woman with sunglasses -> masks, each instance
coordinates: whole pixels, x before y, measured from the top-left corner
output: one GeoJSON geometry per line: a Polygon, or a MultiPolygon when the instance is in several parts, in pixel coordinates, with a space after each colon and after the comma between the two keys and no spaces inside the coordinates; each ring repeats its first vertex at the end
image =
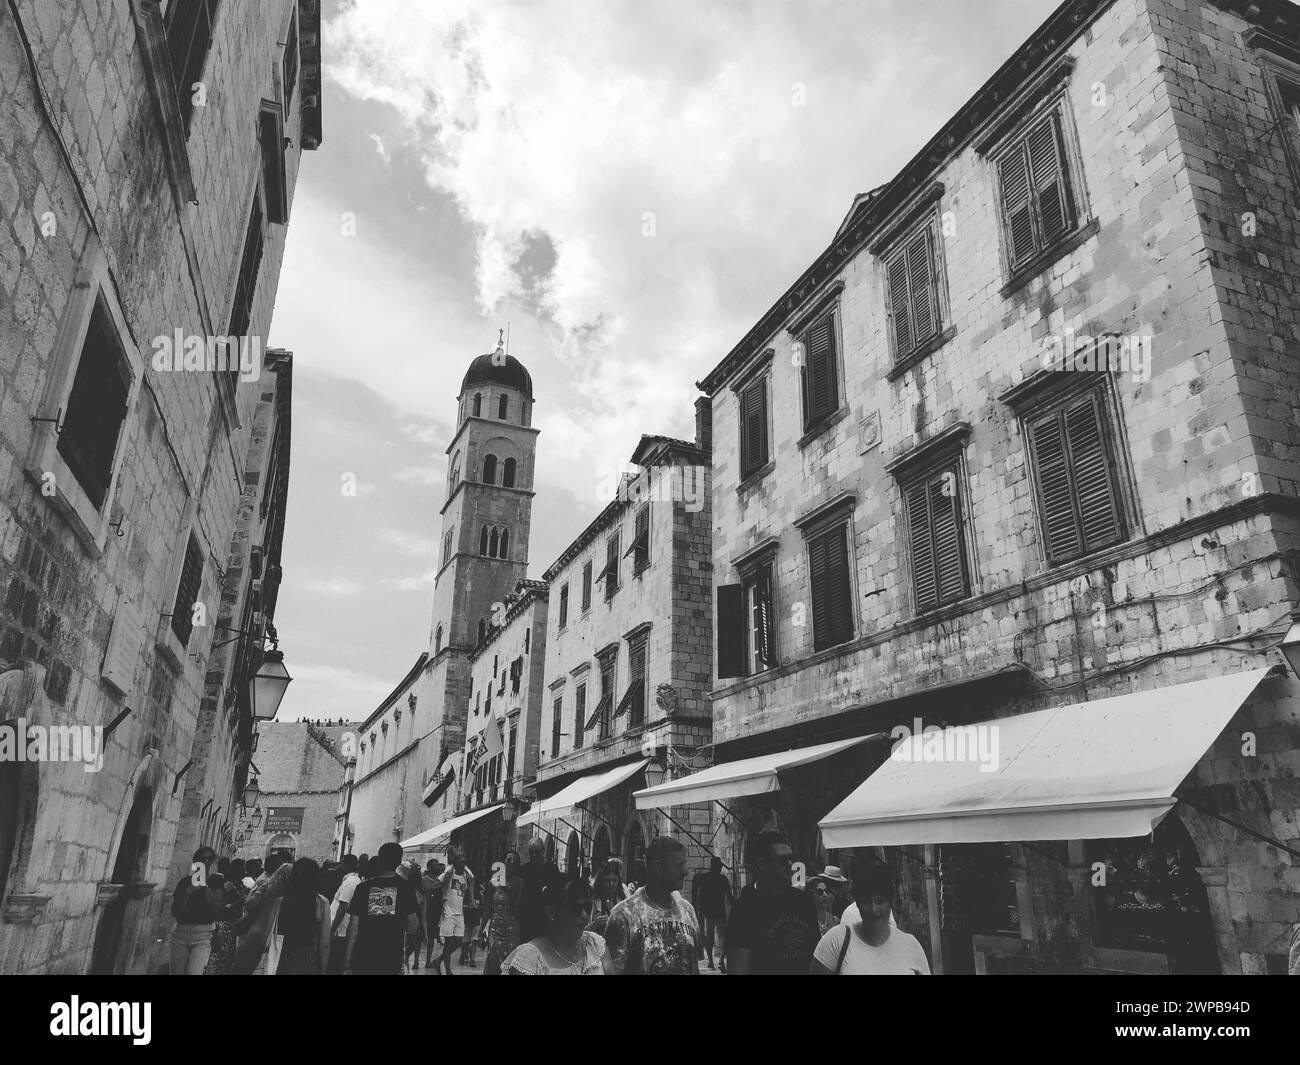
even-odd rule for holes
{"type": "Polygon", "coordinates": [[[829,883],[821,876],[816,876],[808,879],[808,888],[812,896],[815,907],[819,932],[822,936],[839,922],[833,912],[834,894],[829,883]]]}
{"type": "Polygon", "coordinates": [[[546,919],[546,929],[540,935],[516,948],[504,961],[502,968],[505,975],[602,975],[608,973],[610,962],[604,939],[596,933],[585,930],[592,905],[591,887],[583,877],[548,886],[543,893],[542,904],[546,919]]]}

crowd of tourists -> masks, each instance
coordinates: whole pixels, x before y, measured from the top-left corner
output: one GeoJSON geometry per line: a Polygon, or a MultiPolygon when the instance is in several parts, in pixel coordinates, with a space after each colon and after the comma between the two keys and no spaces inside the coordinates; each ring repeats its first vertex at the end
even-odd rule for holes
{"type": "Polygon", "coordinates": [[[778,832],[760,834],[751,855],[753,882],[735,894],[718,858],[692,880],[689,901],[684,894],[688,864],[686,847],[672,836],[655,837],[628,883],[619,859],[610,859],[587,876],[564,875],[549,859],[541,839],[531,842],[526,863],[512,850],[480,882],[457,849],[448,854],[449,864],[404,862],[400,845],[385,843],[374,857],[350,855],[323,864],[277,852],[261,862],[218,859],[210,847],[195,852],[193,872],[174,889],[171,972],[177,974],[400,974],[426,968],[451,976],[453,959],[474,969],[481,949],[486,975],[696,975],[705,967],[730,974],[929,975],[929,964],[921,944],[894,921],[896,882],[891,868],[879,862],[859,862],[849,877],[830,865],[798,887],[792,883],[792,848],[778,832]]]}

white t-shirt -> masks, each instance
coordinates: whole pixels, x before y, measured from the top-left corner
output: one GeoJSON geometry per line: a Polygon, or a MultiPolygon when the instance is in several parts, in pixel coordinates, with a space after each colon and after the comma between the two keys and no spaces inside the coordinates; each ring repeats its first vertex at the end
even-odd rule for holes
{"type": "MultiPolygon", "coordinates": [[[[336,920],[340,909],[346,911],[352,900],[356,887],[362,881],[358,873],[348,873],[343,879],[331,905],[331,923],[336,920]]],[[[343,936],[347,934],[349,922],[345,920],[340,923],[335,935],[343,936]]]]}
{"type": "Polygon", "coordinates": [[[923,949],[917,939],[908,933],[892,928],[888,939],[880,946],[874,947],[867,943],[852,928],[837,925],[822,937],[814,951],[814,958],[834,974],[846,933],[851,937],[839,975],[930,975],[930,969],[923,949]]]}
{"type": "MultiPolygon", "coordinates": [[[[855,902],[849,904],[844,911],[839,922],[842,925],[848,925],[857,924],[861,922],[860,910],[858,904],[855,902]]],[[[888,921],[892,929],[897,927],[892,910],[888,921]]]]}

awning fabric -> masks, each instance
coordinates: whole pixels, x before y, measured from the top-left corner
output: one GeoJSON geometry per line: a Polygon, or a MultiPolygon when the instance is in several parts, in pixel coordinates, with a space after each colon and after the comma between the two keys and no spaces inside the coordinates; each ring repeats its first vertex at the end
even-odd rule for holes
{"type": "Polygon", "coordinates": [[[836,741],[806,748],[753,757],[720,764],[682,778],[636,792],[635,796],[637,809],[654,809],[778,791],[782,786],[779,777],[781,771],[825,758],[884,734],[877,734],[836,741]]]}
{"type": "Polygon", "coordinates": [[[582,802],[617,786],[643,770],[649,763],[649,758],[640,761],[584,775],[576,779],[548,798],[536,803],[516,821],[518,825],[525,826],[536,823],[542,815],[562,814],[582,802]]]}
{"type": "Polygon", "coordinates": [[[406,849],[432,844],[451,835],[454,831],[501,809],[506,804],[498,803],[442,822],[429,829],[401,842],[401,846],[406,849]]]}
{"type": "Polygon", "coordinates": [[[991,752],[996,738],[996,769],[982,771],[980,759],[926,760],[925,735],[898,742],[885,763],[819,823],[827,849],[936,843],[998,842],[1139,837],[1150,833],[1176,802],[1172,794],[1270,669],[1261,669],[982,722],[975,729],[991,729],[981,753],[991,752]]]}

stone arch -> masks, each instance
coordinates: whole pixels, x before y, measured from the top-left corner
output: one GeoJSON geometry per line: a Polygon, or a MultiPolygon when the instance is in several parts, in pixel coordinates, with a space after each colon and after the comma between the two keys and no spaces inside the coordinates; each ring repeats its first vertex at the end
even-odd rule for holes
{"type": "Polygon", "coordinates": [[[263,861],[267,860],[276,850],[287,850],[297,857],[297,837],[291,833],[282,833],[274,836],[268,841],[264,849],[263,861]]]}

